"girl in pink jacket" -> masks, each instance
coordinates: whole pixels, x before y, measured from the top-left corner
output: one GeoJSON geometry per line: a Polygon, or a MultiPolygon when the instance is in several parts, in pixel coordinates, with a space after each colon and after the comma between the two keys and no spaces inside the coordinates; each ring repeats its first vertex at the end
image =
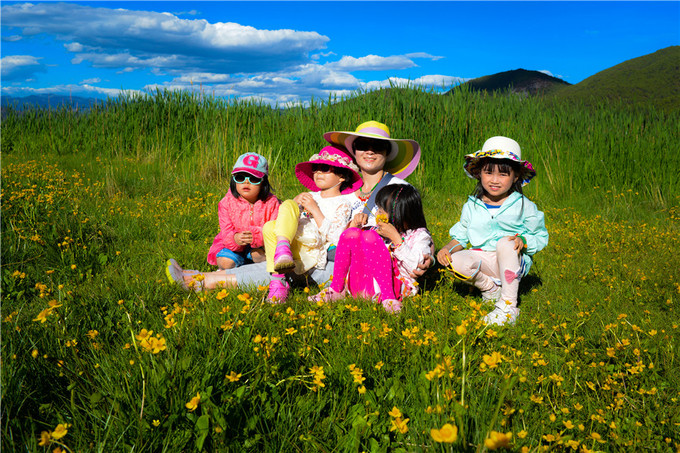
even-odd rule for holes
{"type": "Polygon", "coordinates": [[[220,231],[216,236],[208,253],[207,260],[209,264],[216,265],[221,269],[228,269],[238,267],[244,264],[264,261],[265,257],[262,231],[262,227],[266,222],[276,219],[280,202],[270,191],[270,187],[268,179],[268,163],[264,156],[254,153],[245,153],[239,157],[233,168],[229,191],[218,204],[220,231]]]}

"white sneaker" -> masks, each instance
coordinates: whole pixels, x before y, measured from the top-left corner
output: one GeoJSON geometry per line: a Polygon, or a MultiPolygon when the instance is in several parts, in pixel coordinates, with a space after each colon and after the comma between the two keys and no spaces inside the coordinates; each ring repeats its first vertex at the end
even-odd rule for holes
{"type": "Polygon", "coordinates": [[[496,325],[500,326],[507,325],[513,325],[517,320],[519,316],[520,310],[515,307],[508,306],[501,308],[497,306],[494,310],[490,312],[483,318],[483,322],[488,325],[496,325]]]}
{"type": "Polygon", "coordinates": [[[481,293],[483,302],[490,302],[494,303],[500,299],[501,295],[501,286],[494,286],[496,287],[492,289],[487,291],[484,291],[481,293]]]}

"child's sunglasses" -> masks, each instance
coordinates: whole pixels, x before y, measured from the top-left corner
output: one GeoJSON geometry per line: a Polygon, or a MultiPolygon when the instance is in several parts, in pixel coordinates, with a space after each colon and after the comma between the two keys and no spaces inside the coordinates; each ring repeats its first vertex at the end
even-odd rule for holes
{"type": "Polygon", "coordinates": [[[332,172],[334,167],[328,164],[313,164],[312,167],[312,171],[313,173],[318,172],[325,173],[332,172]]]}
{"type": "Polygon", "coordinates": [[[237,173],[232,175],[232,178],[235,183],[240,184],[247,182],[253,185],[260,185],[264,178],[259,178],[249,174],[245,173],[237,173]]]}

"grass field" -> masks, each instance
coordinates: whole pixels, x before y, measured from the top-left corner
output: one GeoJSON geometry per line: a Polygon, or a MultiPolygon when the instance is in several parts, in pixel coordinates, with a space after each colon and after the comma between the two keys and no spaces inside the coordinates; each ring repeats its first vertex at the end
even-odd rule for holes
{"type": "Polygon", "coordinates": [[[364,98],[283,111],[252,104],[230,105],[164,92],[143,100],[122,99],[96,111],[11,112],[2,122],[2,449],[8,451],[424,451],[481,451],[507,448],[514,451],[680,451],[679,260],[678,114],[609,104],[594,108],[552,105],[539,100],[461,93],[445,97],[409,89],[367,94],[364,98]],[[428,225],[440,247],[474,184],[461,172],[462,155],[480,148],[486,137],[499,134],[516,138],[539,172],[525,192],[545,213],[551,240],[520,287],[522,315],[514,328],[490,328],[479,322],[486,310],[478,294],[434,267],[422,282],[422,293],[406,303],[402,313],[393,317],[364,299],[320,306],[306,301],[308,288],[299,288],[287,304],[273,307],[264,302],[267,288],[188,294],[166,282],[162,266],[169,256],[187,266],[209,270],[204,258],[217,228],[217,202],[228,188],[227,176],[238,154],[257,150],[270,158],[275,191],[283,199],[301,191],[291,167],[322,147],[325,130],[350,130],[368,118],[387,122],[396,138],[416,138],[423,148],[423,160],[410,181],[422,191],[428,225]]]}

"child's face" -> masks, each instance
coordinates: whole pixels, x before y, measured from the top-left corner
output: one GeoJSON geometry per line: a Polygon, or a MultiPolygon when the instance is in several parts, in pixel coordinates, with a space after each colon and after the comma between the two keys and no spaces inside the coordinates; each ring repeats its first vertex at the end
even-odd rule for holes
{"type": "Polygon", "coordinates": [[[261,183],[256,185],[250,182],[251,179],[258,180],[256,179],[262,180],[245,173],[238,173],[233,176],[236,184],[236,189],[238,193],[242,198],[251,203],[255,203],[257,201],[261,188],[261,183]],[[242,181],[244,182],[237,182],[242,181]]]}
{"type": "Polygon", "coordinates": [[[501,172],[498,166],[487,166],[483,167],[480,173],[480,181],[487,197],[493,202],[499,202],[504,200],[508,196],[514,182],[518,180],[518,176],[513,169],[508,172],[501,172]]]}
{"type": "Polygon", "coordinates": [[[328,189],[338,186],[346,179],[338,175],[333,172],[333,166],[321,164],[313,166],[313,178],[316,185],[321,191],[328,189]]]}

